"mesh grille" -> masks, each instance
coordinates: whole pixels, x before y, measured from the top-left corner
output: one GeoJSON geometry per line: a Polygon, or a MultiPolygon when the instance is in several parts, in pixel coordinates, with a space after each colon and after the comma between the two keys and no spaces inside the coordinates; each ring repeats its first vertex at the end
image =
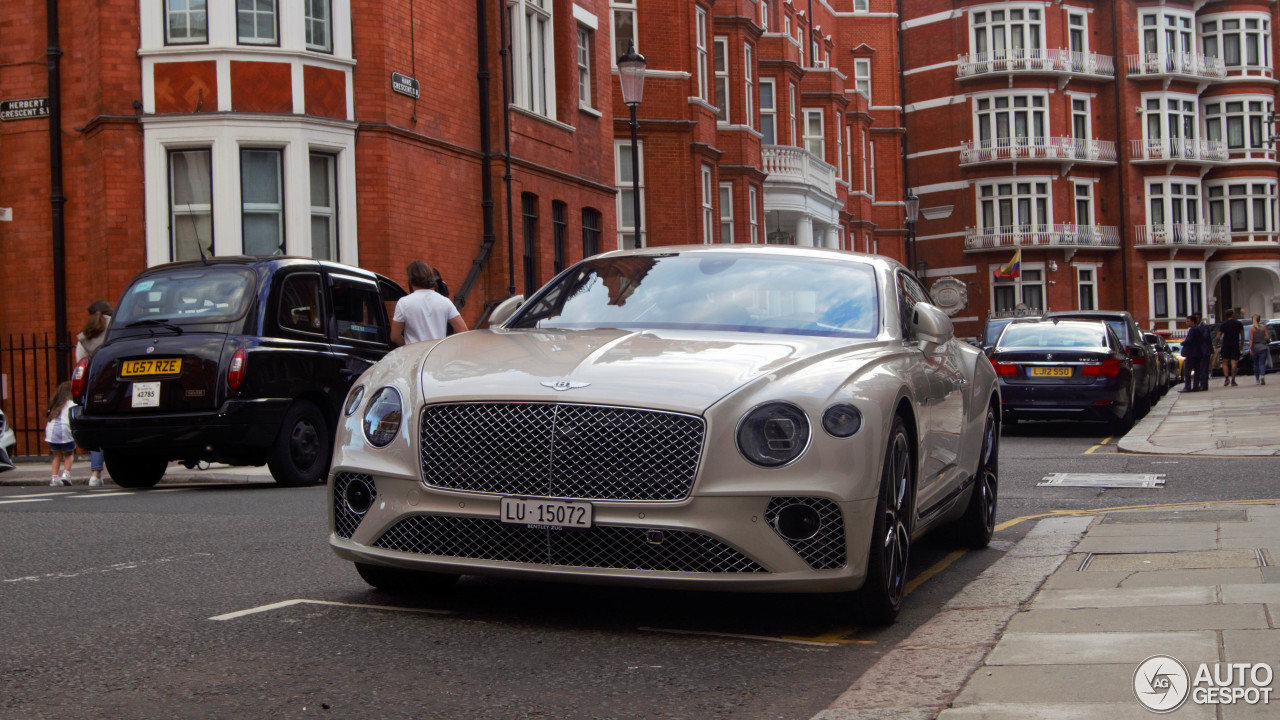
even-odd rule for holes
{"type": "Polygon", "coordinates": [[[597,526],[583,530],[549,530],[506,524],[494,519],[446,516],[417,515],[403,519],[381,536],[373,545],[385,549],[440,556],[556,566],[708,573],[765,573],[764,568],[734,549],[709,536],[689,531],[607,526],[597,526]]]}
{"type": "Polygon", "coordinates": [[[342,472],[338,474],[334,481],[333,501],[334,505],[335,531],[338,536],[348,540],[353,534],[364,516],[352,512],[346,504],[345,497],[348,486],[353,482],[362,482],[366,484],[373,498],[377,496],[376,486],[371,475],[342,472]]]}
{"type": "Polygon", "coordinates": [[[705,429],[701,417],[628,408],[550,403],[462,403],[425,406],[421,422],[421,464],[424,483],[434,487],[496,494],[593,500],[667,501],[688,497],[698,468],[705,429]]]}
{"type": "Polygon", "coordinates": [[[847,558],[842,516],[836,503],[824,498],[786,497],[772,498],[766,510],[766,522],[776,530],[775,520],[779,511],[785,507],[798,504],[813,508],[818,514],[820,521],[818,530],[814,537],[804,540],[790,540],[784,537],[792,549],[814,570],[836,569],[846,567],[847,558]]]}

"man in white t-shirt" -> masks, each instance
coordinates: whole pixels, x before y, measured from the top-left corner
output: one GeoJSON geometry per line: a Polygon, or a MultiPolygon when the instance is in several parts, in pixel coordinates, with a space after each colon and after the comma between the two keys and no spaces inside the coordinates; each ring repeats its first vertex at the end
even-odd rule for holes
{"type": "Polygon", "coordinates": [[[435,291],[435,273],[424,261],[416,260],[407,266],[410,293],[397,301],[391,325],[391,339],[394,345],[399,345],[444,338],[449,327],[456,333],[468,331],[468,327],[451,301],[435,291]]]}

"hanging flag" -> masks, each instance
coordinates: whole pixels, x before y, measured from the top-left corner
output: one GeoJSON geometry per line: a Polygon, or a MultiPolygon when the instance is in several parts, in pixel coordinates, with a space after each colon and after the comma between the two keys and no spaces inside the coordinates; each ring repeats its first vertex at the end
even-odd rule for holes
{"type": "Polygon", "coordinates": [[[994,275],[996,279],[1015,279],[1020,277],[1020,270],[1021,248],[1017,248],[1012,258],[1006,263],[994,271],[994,275]]]}

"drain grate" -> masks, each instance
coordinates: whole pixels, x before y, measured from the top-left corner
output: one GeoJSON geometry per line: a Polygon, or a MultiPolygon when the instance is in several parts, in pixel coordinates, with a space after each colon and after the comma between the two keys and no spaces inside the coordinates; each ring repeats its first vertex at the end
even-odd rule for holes
{"type": "Polygon", "coordinates": [[[1043,477],[1041,482],[1036,486],[1071,487],[1125,488],[1149,488],[1158,489],[1164,487],[1166,475],[1139,473],[1135,474],[1081,473],[1053,473],[1043,477]]]}

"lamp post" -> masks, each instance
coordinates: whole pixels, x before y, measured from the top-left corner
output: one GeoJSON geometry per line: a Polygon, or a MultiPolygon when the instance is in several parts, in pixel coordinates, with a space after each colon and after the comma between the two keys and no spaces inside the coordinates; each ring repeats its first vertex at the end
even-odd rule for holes
{"type": "Polygon", "coordinates": [[[641,225],[641,206],[639,190],[639,168],[637,126],[637,106],[642,102],[646,62],[645,57],[637,53],[632,42],[625,53],[617,59],[623,101],[630,108],[631,154],[633,193],[634,241],[636,249],[641,247],[642,230],[641,225]]]}
{"type": "Polygon", "coordinates": [[[917,272],[918,265],[916,247],[916,224],[919,208],[919,199],[909,188],[904,201],[905,219],[908,233],[906,251],[908,268],[913,272],[917,272]]]}

